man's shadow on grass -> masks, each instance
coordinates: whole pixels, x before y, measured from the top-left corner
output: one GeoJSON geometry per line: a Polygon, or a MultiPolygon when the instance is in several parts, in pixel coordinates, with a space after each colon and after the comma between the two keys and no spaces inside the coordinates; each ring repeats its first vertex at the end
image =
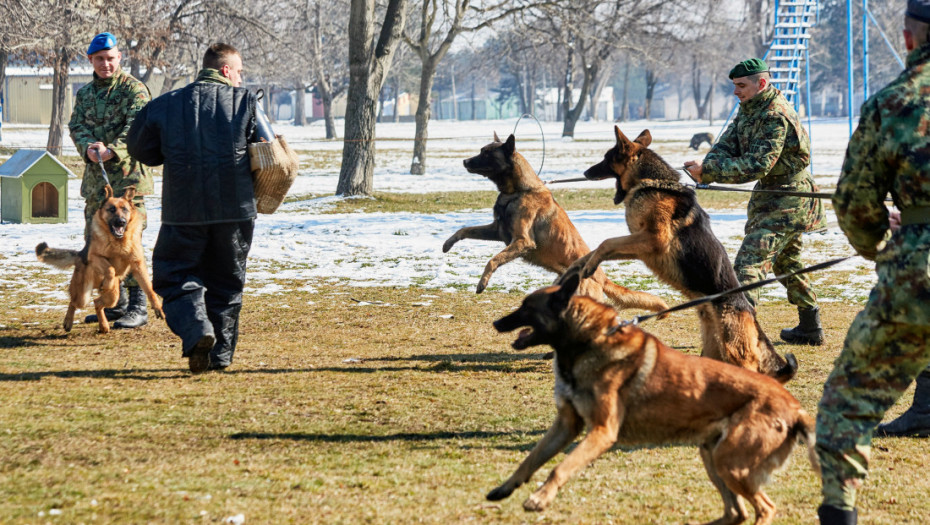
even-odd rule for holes
{"type": "Polygon", "coordinates": [[[11,381],[39,381],[46,378],[55,378],[68,379],[79,378],[154,381],[190,377],[189,373],[180,368],[166,368],[164,369],[110,369],[88,370],[52,370],[15,373],[0,373],[0,382],[11,381]]]}
{"type": "Polygon", "coordinates": [[[29,347],[54,346],[61,346],[61,341],[68,339],[68,334],[64,333],[53,333],[43,332],[31,334],[17,335],[4,335],[5,330],[0,330],[0,349],[7,349],[29,347]]]}
{"type": "MultiPolygon", "coordinates": [[[[428,442],[458,440],[484,440],[494,438],[513,438],[520,439],[531,436],[539,436],[545,433],[545,429],[527,431],[445,431],[426,433],[398,433],[382,435],[344,434],[287,433],[243,432],[231,434],[229,438],[233,440],[287,440],[317,443],[353,443],[428,442]]],[[[512,445],[500,445],[493,448],[523,451],[530,451],[539,439],[534,439],[523,443],[512,445]]],[[[485,445],[462,445],[463,449],[478,448],[491,448],[485,445]]]]}

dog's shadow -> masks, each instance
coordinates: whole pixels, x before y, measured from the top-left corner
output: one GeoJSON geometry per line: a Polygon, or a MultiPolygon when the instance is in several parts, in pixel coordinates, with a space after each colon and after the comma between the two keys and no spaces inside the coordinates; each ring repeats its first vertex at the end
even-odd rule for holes
{"type": "Polygon", "coordinates": [[[191,375],[179,368],[166,368],[164,369],[110,369],[88,370],[57,370],[35,371],[16,373],[0,373],[0,382],[11,381],[40,381],[46,378],[72,379],[77,378],[127,380],[153,381],[183,378],[191,375]]]}
{"type": "Polygon", "coordinates": [[[3,331],[0,329],[0,349],[6,349],[30,347],[59,346],[59,342],[67,339],[69,334],[61,333],[51,333],[43,332],[38,334],[18,335],[3,335],[3,331]]]}

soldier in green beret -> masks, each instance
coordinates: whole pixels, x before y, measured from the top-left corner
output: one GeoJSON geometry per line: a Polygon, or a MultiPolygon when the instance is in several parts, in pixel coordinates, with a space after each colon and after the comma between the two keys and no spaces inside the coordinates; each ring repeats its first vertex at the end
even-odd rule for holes
{"type": "MultiPolygon", "coordinates": [[[[80,191],[85,200],[85,240],[89,241],[92,218],[105,199],[104,188],[106,184],[98,161],[103,160],[108,178],[115,195],[121,196],[127,187],[134,186],[137,191],[133,203],[145,222],[146,212],[142,195],[153,193],[153,178],[141,164],[129,156],[124,141],[135,115],[151,99],[146,85],[120,69],[121,56],[115,36],[105,32],[94,37],[87,50],[87,56],[94,70],[93,80],[78,90],[69,126],[71,137],[78,152],[86,162],[80,191]]],[[[131,274],[121,285],[119,303],[113,308],[104,310],[113,328],[136,328],[147,323],[146,297],[131,274]]],[[[85,318],[85,323],[97,323],[97,316],[92,314],[85,318]]]]}
{"type": "Polygon", "coordinates": [[[839,224],[857,253],[876,262],[877,281],[866,304],[850,326],[842,350],[826,383],[817,414],[816,447],[822,467],[822,506],[817,510],[822,524],[856,524],[856,491],[867,476],[873,432],[885,413],[917,377],[914,405],[900,419],[878,429],[877,435],[930,435],[930,351],[926,342],[930,339],[930,153],[930,42],[930,0],[908,0],[904,36],[908,53],[905,72],[862,105],[858,127],[851,138],[833,200],[839,224]],[[900,212],[890,212],[884,201],[889,193],[900,212]]]}
{"type": "MultiPolygon", "coordinates": [[[[771,84],[771,75],[765,62],[755,57],[739,63],[730,72],[735,94],[740,102],[739,113],[702,161],[685,161],[685,167],[692,178],[699,183],[718,182],[736,184],[757,181],[756,189],[808,192],[818,191],[807,168],[810,162],[810,140],[796,112],[780,91],[771,84]]],[[[746,283],[762,280],[770,270],[779,275],[801,269],[802,234],[825,228],[824,206],[820,200],[808,197],[785,196],[769,193],[754,193],[749,200],[744,240],[733,263],[740,281],[746,283]]],[[[781,331],[781,339],[794,344],[823,345],[824,339],[816,296],[807,277],[800,275],[784,280],[789,302],[797,306],[799,314],[799,326],[781,331]]],[[[747,294],[747,298],[755,305],[758,300],[758,290],[747,294]]]]}

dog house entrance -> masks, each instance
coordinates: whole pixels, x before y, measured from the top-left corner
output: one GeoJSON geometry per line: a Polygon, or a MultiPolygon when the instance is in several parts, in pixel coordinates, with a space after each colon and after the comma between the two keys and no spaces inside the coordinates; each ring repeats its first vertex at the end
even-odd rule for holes
{"type": "Polygon", "coordinates": [[[32,192],[32,216],[36,218],[53,218],[59,216],[58,202],[59,204],[58,191],[51,183],[43,182],[35,186],[32,192]]]}

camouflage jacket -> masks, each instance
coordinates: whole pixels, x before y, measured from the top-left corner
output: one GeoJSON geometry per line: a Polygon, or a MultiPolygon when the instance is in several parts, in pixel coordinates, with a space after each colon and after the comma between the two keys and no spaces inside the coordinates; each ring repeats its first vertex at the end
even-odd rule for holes
{"type": "Polygon", "coordinates": [[[94,142],[102,142],[114,152],[115,157],[104,163],[108,177],[116,195],[120,195],[126,187],[135,185],[139,194],[151,194],[154,188],[151,173],[147,173],[143,166],[129,156],[124,141],[130,126],[137,112],[150,101],[150,96],[147,87],[140,81],[121,70],[109,79],[101,79],[95,73],[93,81],[80,88],[75,97],[75,104],[69,124],[70,134],[76,148],[85,161],[81,195],[86,199],[102,198],[104,183],[99,165],[90,161],[87,155],[87,146],[94,142]]]}
{"type": "Polygon", "coordinates": [[[903,226],[893,234],[890,229],[885,198],[890,193],[896,207],[902,210],[918,207],[930,207],[930,84],[930,43],[910,52],[907,58],[907,68],[898,78],[863,103],[859,124],[850,141],[833,201],[839,224],[858,253],[877,262],[879,282],[870,299],[870,304],[882,309],[883,317],[901,322],[930,324],[930,226],[922,224],[903,226]]]}
{"type": "MultiPolygon", "coordinates": [[[[759,180],[755,188],[805,192],[818,191],[807,168],[810,162],[810,140],[795,111],[778,89],[770,87],[740,105],[739,113],[702,162],[702,181],[738,184],[759,180]]],[[[756,193],[750,198],[746,229],[766,228],[775,231],[811,231],[825,228],[824,205],[819,199],[756,193]]]]}

